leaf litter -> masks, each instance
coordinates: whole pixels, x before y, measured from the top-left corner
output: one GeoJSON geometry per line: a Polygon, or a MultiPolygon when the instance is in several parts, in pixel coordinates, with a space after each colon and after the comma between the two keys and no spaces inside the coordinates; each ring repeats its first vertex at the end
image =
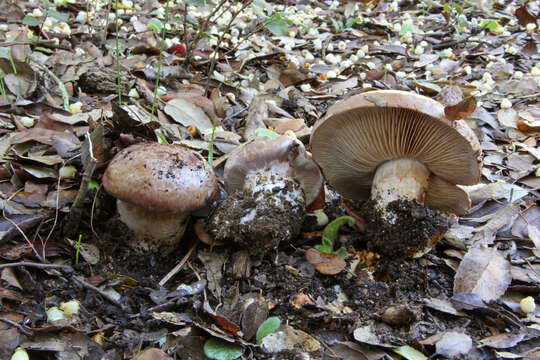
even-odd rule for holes
{"type": "Polygon", "coordinates": [[[8,358],[21,347],[34,358],[186,358],[223,357],[380,359],[398,354],[410,360],[436,356],[448,358],[537,358],[540,320],[538,307],[526,315],[520,308],[520,300],[531,295],[537,304],[540,286],[539,157],[540,43],[537,2],[474,2],[326,1],[287,3],[264,1],[171,1],[165,20],[166,1],[118,1],[118,34],[115,25],[115,1],[6,1],[0,2],[0,187],[2,215],[0,222],[0,305],[0,358],[8,358]],[[250,258],[247,251],[212,241],[204,228],[205,209],[196,214],[179,247],[170,256],[158,253],[134,254],[125,244],[126,228],[114,221],[116,202],[101,187],[101,177],[110,159],[123,148],[145,140],[182,144],[208,158],[211,145],[216,174],[221,177],[227,158],[256,136],[294,132],[307,145],[314,122],[338,99],[374,89],[399,89],[431,96],[444,104],[447,118],[466,121],[482,143],[484,161],[481,184],[464,188],[472,199],[472,209],[450,228],[442,242],[420,259],[390,259],[367,250],[359,204],[347,202],[327,186],[325,211],[331,221],[346,214],[356,219],[356,227],[343,229],[333,240],[335,249],[346,249],[346,257],[314,250],[321,241],[323,228],[306,221],[298,238],[265,252],[264,257],[250,258]],[[73,299],[83,304],[81,312],[56,324],[47,322],[47,310],[73,299]],[[280,318],[281,326],[263,339],[260,346],[252,342],[258,326],[268,317],[280,318]],[[224,352],[209,339],[217,339],[232,350],[224,352]],[[164,45],[154,29],[166,29],[164,45]]]}

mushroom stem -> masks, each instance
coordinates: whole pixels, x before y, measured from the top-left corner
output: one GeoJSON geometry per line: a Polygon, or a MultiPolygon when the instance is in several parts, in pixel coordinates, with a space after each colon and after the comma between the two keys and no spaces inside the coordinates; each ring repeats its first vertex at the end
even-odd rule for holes
{"type": "Polygon", "coordinates": [[[159,248],[165,251],[168,249],[172,250],[180,240],[185,230],[189,217],[189,213],[183,213],[165,212],[147,209],[121,200],[117,200],[117,209],[121,220],[128,228],[134,232],[134,236],[128,240],[130,246],[134,248],[139,248],[146,251],[155,248],[159,248]]]}
{"type": "Polygon", "coordinates": [[[376,170],[372,184],[371,198],[376,201],[377,207],[384,212],[388,204],[393,201],[400,199],[415,200],[422,204],[424,203],[425,191],[428,184],[428,179],[430,172],[422,163],[416,160],[408,158],[401,158],[388,161],[379,166],[376,170]]]}

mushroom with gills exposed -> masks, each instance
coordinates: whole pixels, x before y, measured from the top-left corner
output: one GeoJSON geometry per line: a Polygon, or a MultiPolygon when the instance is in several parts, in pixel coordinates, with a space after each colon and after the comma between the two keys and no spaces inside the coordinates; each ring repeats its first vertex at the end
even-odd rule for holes
{"type": "Polygon", "coordinates": [[[468,194],[457,185],[470,185],[478,183],[481,173],[481,150],[477,137],[463,120],[453,121],[446,118],[443,105],[425,96],[396,90],[379,90],[352,96],[331,106],[324,117],[316,122],[310,140],[313,156],[331,186],[346,198],[357,200],[367,200],[362,209],[367,212],[368,239],[368,243],[373,250],[393,256],[418,257],[428,251],[442,236],[452,221],[451,215],[445,220],[444,214],[464,215],[470,206],[468,194]]]}
{"type": "Polygon", "coordinates": [[[246,145],[228,159],[224,169],[224,180],[229,196],[219,202],[207,221],[208,232],[218,241],[230,241],[247,247],[252,254],[261,255],[268,249],[277,247],[280,242],[290,240],[299,233],[306,211],[306,206],[311,204],[320,195],[323,184],[323,178],[319,168],[304,148],[303,144],[294,137],[284,135],[274,138],[261,137],[246,145]]]}
{"type": "Polygon", "coordinates": [[[217,192],[217,181],[212,169],[200,155],[181,146],[155,143],[139,143],[123,149],[112,159],[103,176],[103,185],[108,193],[117,198],[117,209],[120,219],[133,233],[128,235],[128,245],[137,250],[170,252],[181,239],[191,213],[204,207],[214,198],[217,192]]]}

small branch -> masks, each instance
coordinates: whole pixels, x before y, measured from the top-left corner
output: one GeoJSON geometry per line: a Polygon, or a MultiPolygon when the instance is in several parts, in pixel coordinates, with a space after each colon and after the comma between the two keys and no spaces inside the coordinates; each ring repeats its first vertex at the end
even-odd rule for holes
{"type": "Polygon", "coordinates": [[[60,269],[65,272],[69,272],[73,271],[72,267],[68,265],[54,264],[44,263],[26,262],[22,262],[8,263],[4,264],[0,264],[0,269],[12,267],[31,267],[41,269],[60,269]]]}
{"type": "Polygon", "coordinates": [[[100,289],[90,284],[76,276],[72,276],[71,279],[80,284],[84,287],[94,291],[113,304],[121,308],[122,310],[126,311],[127,307],[126,306],[122,304],[113,297],[100,289]]]}
{"type": "Polygon", "coordinates": [[[159,285],[162,286],[175,275],[177,274],[187,261],[195,249],[198,243],[199,242],[195,242],[189,250],[181,261],[164,277],[160,280],[159,285]]]}
{"type": "Polygon", "coordinates": [[[29,332],[25,330],[23,326],[15,322],[5,318],[1,317],[0,316],[0,321],[2,321],[16,328],[22,333],[26,336],[31,336],[33,335],[29,332]]]}

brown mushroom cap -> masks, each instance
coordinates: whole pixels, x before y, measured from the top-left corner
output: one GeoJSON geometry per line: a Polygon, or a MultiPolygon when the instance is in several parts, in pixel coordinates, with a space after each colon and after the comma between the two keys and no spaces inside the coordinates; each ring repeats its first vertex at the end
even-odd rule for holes
{"type": "MultiPolygon", "coordinates": [[[[434,176],[429,179],[440,179],[455,189],[455,184],[471,185],[477,183],[481,175],[481,149],[477,138],[464,121],[451,121],[445,117],[443,105],[432,99],[414,93],[392,90],[379,90],[352,96],[331,106],[324,117],[315,124],[310,141],[314,158],[320,166],[328,182],[345,197],[353,199],[365,199],[369,197],[373,176],[378,166],[386,161],[403,158],[416,159],[425,165],[434,176]]],[[[441,189],[439,182],[431,187],[428,183],[426,198],[431,199],[428,203],[436,208],[462,213],[463,206],[457,203],[445,205],[443,201],[435,201],[429,192],[434,189],[441,189]]],[[[463,196],[456,194],[454,198],[463,200],[463,196]]]]}
{"type": "Polygon", "coordinates": [[[323,178],[320,169],[306,151],[302,143],[286,135],[283,135],[276,138],[260,138],[245,146],[238,152],[229,158],[225,166],[224,173],[224,177],[225,183],[229,192],[236,190],[242,190],[248,173],[255,173],[269,170],[273,173],[278,174],[292,178],[299,182],[304,192],[306,204],[309,205],[317,198],[323,184],[323,178]]]}
{"type": "Polygon", "coordinates": [[[118,199],[147,209],[180,213],[194,211],[203,207],[217,194],[217,181],[211,168],[201,156],[181,146],[155,143],[140,143],[128,147],[119,152],[110,163],[103,177],[103,184],[107,192],[118,199]]]}

